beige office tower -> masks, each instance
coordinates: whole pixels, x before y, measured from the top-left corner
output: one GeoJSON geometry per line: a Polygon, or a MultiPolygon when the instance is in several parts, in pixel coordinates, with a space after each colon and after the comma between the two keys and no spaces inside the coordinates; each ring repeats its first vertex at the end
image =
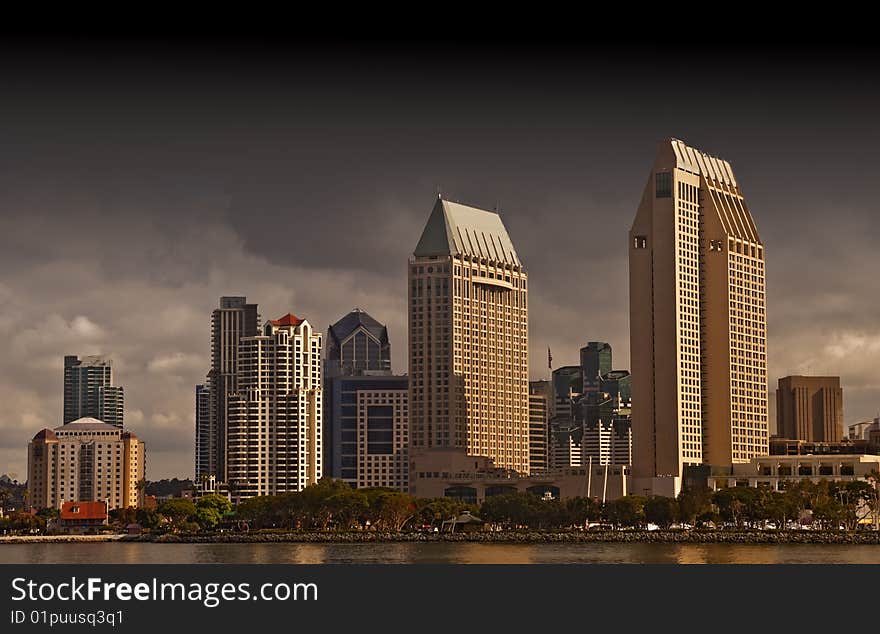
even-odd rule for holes
{"type": "Polygon", "coordinates": [[[790,376],[779,379],[777,393],[777,435],[783,438],[816,442],[839,442],[843,436],[843,395],[839,377],[803,376],[790,376]]]}
{"type": "Polygon", "coordinates": [[[238,344],[237,392],[227,397],[227,483],[234,502],[252,497],[299,491],[322,477],[321,453],[322,389],[321,333],[315,332],[307,321],[288,314],[281,318],[266,322],[260,335],[241,338],[238,344]]]}
{"type": "Polygon", "coordinates": [[[632,380],[633,490],[637,493],[676,494],[680,488],[683,468],[689,464],[728,467],[768,452],[766,327],[764,249],[745,199],[729,163],[670,139],[661,144],[629,236],[632,380]]]}
{"type": "Polygon", "coordinates": [[[412,466],[411,490],[418,495],[417,475],[483,469],[487,462],[472,459],[477,456],[494,460],[494,466],[529,473],[528,321],[527,276],[499,214],[442,199],[436,202],[409,265],[409,321],[410,427],[412,466]]]}

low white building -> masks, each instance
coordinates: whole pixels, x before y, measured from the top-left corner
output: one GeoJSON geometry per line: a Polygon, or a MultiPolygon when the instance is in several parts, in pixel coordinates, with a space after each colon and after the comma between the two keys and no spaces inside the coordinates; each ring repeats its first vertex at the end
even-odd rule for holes
{"type": "Polygon", "coordinates": [[[836,481],[865,480],[872,471],[880,472],[880,456],[863,454],[808,454],[806,455],[772,455],[753,458],[747,463],[733,464],[730,475],[711,475],[708,479],[708,487],[713,490],[735,486],[748,486],[752,487],[765,486],[778,490],[785,488],[785,482],[798,481],[807,479],[816,482],[823,480],[836,481]]]}

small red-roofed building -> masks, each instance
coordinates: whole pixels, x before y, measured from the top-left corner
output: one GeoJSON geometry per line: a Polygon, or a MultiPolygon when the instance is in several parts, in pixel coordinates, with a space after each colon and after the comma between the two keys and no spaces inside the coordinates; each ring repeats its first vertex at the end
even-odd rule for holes
{"type": "Polygon", "coordinates": [[[96,532],[99,528],[108,524],[108,512],[106,503],[102,501],[94,501],[90,502],[63,502],[58,522],[58,528],[61,533],[80,534],[91,532],[96,532]]]}

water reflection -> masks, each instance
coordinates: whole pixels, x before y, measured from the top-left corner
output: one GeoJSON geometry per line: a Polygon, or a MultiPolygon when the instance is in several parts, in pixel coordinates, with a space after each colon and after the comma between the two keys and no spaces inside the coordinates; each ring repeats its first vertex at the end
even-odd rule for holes
{"type": "Polygon", "coordinates": [[[333,563],[460,563],[464,564],[597,563],[765,564],[784,563],[880,564],[880,547],[869,545],[825,545],[633,544],[606,543],[521,545],[517,544],[432,543],[350,544],[162,544],[109,542],[104,543],[24,544],[0,544],[0,563],[50,564],[55,563],[115,563],[119,564],[164,563],[196,564],[205,563],[245,563],[310,564],[333,563]]]}

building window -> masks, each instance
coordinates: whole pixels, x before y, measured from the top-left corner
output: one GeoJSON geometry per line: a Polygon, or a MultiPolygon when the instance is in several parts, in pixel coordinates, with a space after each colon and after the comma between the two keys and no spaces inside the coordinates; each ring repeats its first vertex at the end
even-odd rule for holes
{"type": "Polygon", "coordinates": [[[668,198],[672,196],[672,174],[669,172],[660,172],[656,174],[655,181],[655,196],[658,198],[668,198]]]}
{"type": "Polygon", "coordinates": [[[633,245],[635,249],[647,249],[647,236],[635,236],[633,245]]]}

